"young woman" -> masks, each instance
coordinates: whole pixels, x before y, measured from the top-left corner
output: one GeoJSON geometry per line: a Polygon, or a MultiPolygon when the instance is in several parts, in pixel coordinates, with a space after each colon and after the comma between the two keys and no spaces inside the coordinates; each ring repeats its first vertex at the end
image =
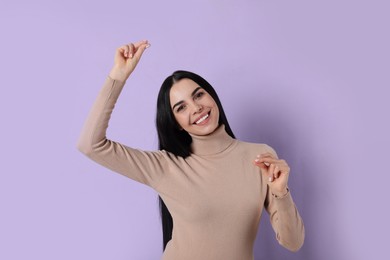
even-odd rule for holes
{"type": "Polygon", "coordinates": [[[235,139],[227,120],[217,94],[208,82],[196,74],[185,71],[176,71],[163,82],[158,97],[156,121],[160,147],[158,151],[147,152],[132,148],[106,138],[106,131],[111,114],[126,81],[135,68],[146,48],[150,46],[146,40],[137,43],[125,45],[116,50],[114,65],[94,104],[85,124],[78,143],[78,149],[94,161],[112,170],[151,187],[158,192],[160,198],[163,222],[164,246],[163,259],[168,260],[208,260],[222,259],[227,260],[253,260],[253,247],[262,210],[266,209],[270,216],[271,223],[279,243],[291,251],[296,251],[302,246],[304,239],[304,226],[287,186],[290,169],[286,162],[277,158],[275,151],[267,145],[243,142],[235,139]]]}

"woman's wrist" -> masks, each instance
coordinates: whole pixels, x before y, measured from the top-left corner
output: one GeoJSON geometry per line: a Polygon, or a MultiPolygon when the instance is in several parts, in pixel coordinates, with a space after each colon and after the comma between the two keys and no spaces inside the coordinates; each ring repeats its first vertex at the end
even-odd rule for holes
{"type": "Polygon", "coordinates": [[[279,198],[283,197],[287,195],[289,191],[290,190],[286,187],[284,190],[280,191],[271,191],[272,195],[277,198],[279,198]]]}
{"type": "Polygon", "coordinates": [[[111,70],[109,74],[109,76],[111,79],[120,81],[125,82],[130,75],[122,70],[114,66],[111,70]]]}

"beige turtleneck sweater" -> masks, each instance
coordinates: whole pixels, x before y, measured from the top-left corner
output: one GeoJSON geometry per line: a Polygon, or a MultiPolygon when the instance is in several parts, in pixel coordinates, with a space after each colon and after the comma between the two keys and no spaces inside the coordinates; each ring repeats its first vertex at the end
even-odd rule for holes
{"type": "Polygon", "coordinates": [[[78,149],[94,161],[112,170],[151,187],[158,192],[167,206],[173,218],[174,226],[172,238],[168,244],[162,258],[166,260],[253,260],[253,247],[263,207],[268,211],[273,229],[280,244],[294,252],[302,246],[304,239],[304,225],[290,194],[277,199],[269,192],[266,177],[262,175],[259,168],[252,163],[256,155],[266,152],[274,152],[272,148],[264,144],[247,143],[231,138],[226,132],[223,125],[209,136],[193,136],[192,155],[186,158],[177,157],[167,151],[157,151],[149,152],[131,148],[106,138],[106,129],[116,102],[125,83],[113,80],[108,77],[95,102],[86,121],[78,143],[78,149]]]}

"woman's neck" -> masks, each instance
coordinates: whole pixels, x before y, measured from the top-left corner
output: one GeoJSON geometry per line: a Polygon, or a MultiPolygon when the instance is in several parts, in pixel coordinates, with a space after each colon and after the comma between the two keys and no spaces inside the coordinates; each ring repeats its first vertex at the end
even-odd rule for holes
{"type": "Polygon", "coordinates": [[[230,136],[229,136],[225,130],[225,125],[220,125],[215,131],[208,135],[201,136],[195,135],[190,134],[192,138],[191,149],[192,153],[198,155],[210,155],[219,153],[223,151],[233,143],[234,139],[230,136]]]}

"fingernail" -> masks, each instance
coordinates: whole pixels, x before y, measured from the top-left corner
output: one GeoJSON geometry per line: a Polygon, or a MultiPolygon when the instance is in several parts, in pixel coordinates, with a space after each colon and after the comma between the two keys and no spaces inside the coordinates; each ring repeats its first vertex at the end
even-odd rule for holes
{"type": "Polygon", "coordinates": [[[259,159],[255,159],[255,162],[259,162],[259,159]]]}
{"type": "Polygon", "coordinates": [[[131,58],[133,58],[133,54],[131,52],[130,57],[131,58]]]}
{"type": "Polygon", "coordinates": [[[273,178],[271,177],[269,177],[268,180],[270,182],[272,182],[273,178]]]}

